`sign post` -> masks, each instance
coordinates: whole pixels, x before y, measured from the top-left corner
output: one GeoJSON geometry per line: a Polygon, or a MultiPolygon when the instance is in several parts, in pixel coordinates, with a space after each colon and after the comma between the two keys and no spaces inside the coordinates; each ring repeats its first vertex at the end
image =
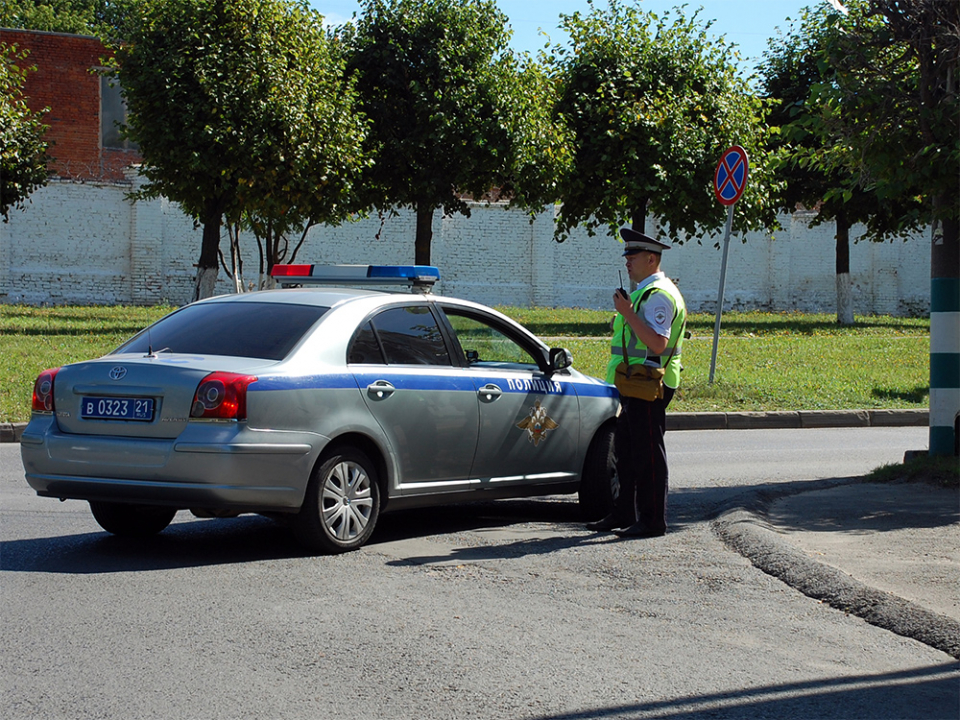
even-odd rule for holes
{"type": "Polygon", "coordinates": [[[723,302],[726,270],[728,258],[729,242],[732,226],[734,206],[743,194],[749,171],[749,160],[746,152],[741,146],[733,146],[724,152],[716,168],[714,178],[714,191],[719,202],[728,207],[728,213],[725,232],[720,278],[709,380],[709,384],[713,384],[714,380],[723,302]]]}

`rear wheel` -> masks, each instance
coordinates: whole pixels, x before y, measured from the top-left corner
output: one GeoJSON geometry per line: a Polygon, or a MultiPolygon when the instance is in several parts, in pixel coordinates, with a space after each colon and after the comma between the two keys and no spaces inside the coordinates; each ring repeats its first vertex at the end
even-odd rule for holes
{"type": "Polygon", "coordinates": [[[579,503],[583,517],[589,521],[603,518],[612,512],[619,489],[619,483],[616,473],[614,449],[614,424],[609,423],[599,429],[592,441],[585,460],[579,491],[579,503]]]}
{"type": "Polygon", "coordinates": [[[169,525],[178,509],[164,506],[139,505],[94,501],[89,502],[93,516],[101,527],[108,532],[117,536],[132,537],[146,537],[159,533],[169,525]]]}
{"type": "Polygon", "coordinates": [[[380,511],[380,496],[375,464],[361,451],[351,446],[335,451],[320,464],[309,484],[303,506],[295,521],[293,529],[300,541],[311,550],[332,553],[340,553],[360,548],[372,536],[380,511]]]}

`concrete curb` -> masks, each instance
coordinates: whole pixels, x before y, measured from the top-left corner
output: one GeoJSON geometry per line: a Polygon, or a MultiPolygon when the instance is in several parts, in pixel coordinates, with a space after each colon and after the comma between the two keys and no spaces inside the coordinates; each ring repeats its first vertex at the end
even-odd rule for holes
{"type": "Polygon", "coordinates": [[[19,442],[26,424],[27,423],[0,423],[0,442],[19,442]]]}
{"type": "MultiPolygon", "coordinates": [[[[929,424],[929,410],[847,410],[843,411],[799,411],[726,413],[720,412],[667,413],[667,430],[776,429],[792,429],[842,427],[884,427],[925,426],[929,424]]],[[[0,442],[19,442],[27,423],[0,423],[0,442]]]]}
{"type": "Polygon", "coordinates": [[[791,429],[845,427],[925,426],[929,424],[929,410],[828,410],[821,411],[740,412],[734,413],[709,412],[699,413],[667,413],[667,430],[744,429],[791,429]]]}
{"type": "Polygon", "coordinates": [[[778,535],[764,519],[764,512],[771,499],[758,497],[751,506],[729,510],[713,521],[713,529],[723,542],[743,556],[760,570],[774,577],[807,596],[821,601],[840,611],[853,614],[871,624],[922,643],[960,659],[960,622],[889,593],[869,587],[839,570],[817,562],[778,535]]]}

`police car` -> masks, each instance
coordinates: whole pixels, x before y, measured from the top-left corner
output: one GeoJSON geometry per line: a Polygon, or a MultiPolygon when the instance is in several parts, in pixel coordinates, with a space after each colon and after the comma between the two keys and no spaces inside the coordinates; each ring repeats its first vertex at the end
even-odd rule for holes
{"type": "Polygon", "coordinates": [[[44,371],[34,383],[32,419],[22,434],[21,453],[27,481],[40,496],[86,500],[101,528],[120,536],[143,536],[163,531],[181,508],[205,518],[256,512],[287,521],[302,543],[312,551],[341,552],[359,548],[372,536],[380,513],[403,508],[508,497],[577,492],[587,519],[605,515],[616,489],[611,446],[618,398],[614,387],[573,370],[568,350],[549,347],[517,323],[486,306],[424,292],[440,277],[433,267],[283,265],[273,269],[282,289],[213,298],[184,306],[150,326],[104,357],[44,371]],[[408,283],[422,292],[387,292],[361,286],[408,283]]]}

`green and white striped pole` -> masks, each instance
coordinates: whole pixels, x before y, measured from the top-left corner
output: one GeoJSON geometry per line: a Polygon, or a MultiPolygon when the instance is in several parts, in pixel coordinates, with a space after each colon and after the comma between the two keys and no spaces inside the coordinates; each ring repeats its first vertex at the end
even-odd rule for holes
{"type": "Polygon", "coordinates": [[[951,228],[952,232],[944,233],[942,224],[934,223],[931,271],[930,421],[929,434],[929,455],[934,456],[956,455],[958,451],[957,422],[960,415],[960,282],[956,243],[956,228],[951,228]],[[954,235],[951,243],[949,235],[954,235]]]}

